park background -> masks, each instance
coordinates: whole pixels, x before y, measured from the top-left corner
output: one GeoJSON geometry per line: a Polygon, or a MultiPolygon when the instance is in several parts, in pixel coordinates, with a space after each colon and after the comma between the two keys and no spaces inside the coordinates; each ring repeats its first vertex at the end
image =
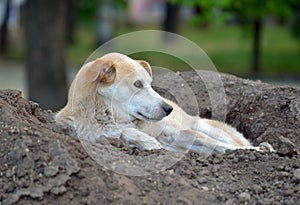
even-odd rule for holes
{"type": "MultiPolygon", "coordinates": [[[[230,73],[244,78],[257,79],[267,82],[290,85],[300,87],[300,2],[295,0],[168,0],[60,0],[0,0],[0,23],[1,27],[0,42],[0,89],[15,88],[23,91],[24,95],[30,99],[38,102],[43,108],[60,109],[66,102],[67,88],[74,75],[93,51],[102,44],[119,35],[130,32],[151,29],[163,30],[176,33],[193,41],[206,52],[213,62],[219,72],[230,73]]],[[[136,53],[133,57],[147,60],[152,64],[175,70],[189,70],[188,65],[173,56],[165,54],[152,52],[136,53]]],[[[131,47],[137,42],[125,42],[131,47]]]]}

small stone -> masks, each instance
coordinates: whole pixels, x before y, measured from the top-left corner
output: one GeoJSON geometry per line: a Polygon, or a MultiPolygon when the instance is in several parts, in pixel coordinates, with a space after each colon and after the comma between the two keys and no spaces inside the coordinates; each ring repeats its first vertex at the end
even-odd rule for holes
{"type": "Polygon", "coordinates": [[[12,177],[15,173],[15,169],[8,169],[5,174],[6,177],[8,178],[12,177]]]}
{"type": "Polygon", "coordinates": [[[4,184],[3,189],[5,192],[9,193],[14,191],[15,187],[11,184],[4,184]]]}
{"type": "Polygon", "coordinates": [[[209,191],[209,188],[205,186],[200,187],[203,189],[201,190],[208,191],[209,191]]]}
{"type": "Polygon", "coordinates": [[[240,202],[244,203],[245,202],[249,201],[251,197],[249,193],[245,192],[241,192],[243,193],[240,193],[238,197],[240,202]]]}
{"type": "Polygon", "coordinates": [[[198,179],[198,183],[201,184],[207,183],[207,179],[204,177],[202,177],[198,179]]]}
{"type": "Polygon", "coordinates": [[[257,185],[253,185],[252,189],[255,194],[259,194],[262,193],[263,189],[261,186],[257,185]]]}
{"type": "Polygon", "coordinates": [[[69,158],[66,163],[67,174],[68,173],[70,175],[78,172],[80,169],[76,160],[72,158],[69,158]]]}
{"type": "Polygon", "coordinates": [[[48,166],[46,167],[45,167],[44,171],[44,175],[47,177],[51,177],[55,176],[58,172],[59,168],[58,170],[58,166],[48,166]]]}
{"type": "Polygon", "coordinates": [[[235,82],[233,81],[229,81],[228,84],[229,85],[231,86],[235,84],[235,82]]]}
{"type": "Polygon", "coordinates": [[[288,96],[290,97],[287,97],[285,98],[289,100],[293,100],[297,97],[293,96],[288,96]]]}
{"type": "Polygon", "coordinates": [[[277,168],[278,171],[282,171],[286,168],[282,165],[279,165],[277,168]]]}
{"type": "Polygon", "coordinates": [[[294,192],[293,191],[292,189],[288,189],[284,191],[283,195],[286,197],[292,196],[294,192]]]}
{"type": "Polygon", "coordinates": [[[181,72],[179,71],[178,71],[175,73],[179,76],[181,76],[181,72]]]}
{"type": "Polygon", "coordinates": [[[66,191],[66,190],[65,186],[58,186],[60,187],[55,187],[51,189],[51,193],[56,194],[54,195],[59,195],[65,193],[66,191]]]}
{"type": "Polygon", "coordinates": [[[162,181],[165,186],[169,186],[171,184],[172,180],[173,179],[169,176],[166,176],[162,181]]]}
{"type": "Polygon", "coordinates": [[[218,164],[222,163],[223,159],[223,156],[221,154],[217,154],[213,159],[213,164],[218,164]]]}
{"type": "Polygon", "coordinates": [[[293,176],[296,181],[300,182],[300,169],[296,169],[294,172],[293,176]]]}
{"type": "Polygon", "coordinates": [[[249,160],[254,161],[257,159],[257,158],[253,152],[252,151],[249,155],[249,160]]]}
{"type": "Polygon", "coordinates": [[[225,205],[234,205],[239,203],[235,200],[233,199],[228,199],[225,203],[225,205]]]}
{"type": "Polygon", "coordinates": [[[289,139],[282,136],[281,135],[278,139],[278,147],[277,152],[278,154],[287,155],[293,155],[295,146],[295,144],[289,140],[289,139]]]}
{"type": "Polygon", "coordinates": [[[279,173],[281,177],[289,177],[290,173],[288,172],[282,171],[279,173]]]}
{"type": "Polygon", "coordinates": [[[38,187],[34,187],[36,188],[32,188],[29,190],[29,194],[32,198],[36,199],[37,197],[39,199],[43,197],[43,192],[42,188],[38,187]]]}
{"type": "Polygon", "coordinates": [[[22,163],[20,165],[21,168],[24,169],[29,169],[33,167],[34,167],[34,160],[30,157],[28,156],[24,158],[22,163]]]}
{"type": "Polygon", "coordinates": [[[174,170],[172,169],[170,170],[169,171],[170,176],[171,175],[174,174],[174,170]]]}
{"type": "Polygon", "coordinates": [[[200,171],[199,175],[203,176],[207,176],[211,174],[209,170],[205,169],[201,171],[200,171]]]}
{"type": "Polygon", "coordinates": [[[176,202],[179,204],[184,204],[189,205],[193,203],[186,198],[184,197],[178,197],[180,198],[176,199],[176,202]]]}
{"type": "Polygon", "coordinates": [[[65,184],[70,178],[71,177],[65,174],[60,174],[58,175],[54,178],[50,178],[47,185],[50,187],[54,187],[56,186],[58,187],[65,184]]]}

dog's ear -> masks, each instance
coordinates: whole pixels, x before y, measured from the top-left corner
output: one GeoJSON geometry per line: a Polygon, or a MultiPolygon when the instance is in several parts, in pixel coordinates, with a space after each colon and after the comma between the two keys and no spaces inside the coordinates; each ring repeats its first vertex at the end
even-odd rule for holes
{"type": "Polygon", "coordinates": [[[151,77],[152,77],[152,71],[151,67],[149,63],[143,60],[136,60],[143,68],[144,66],[144,69],[148,72],[151,77]]]}
{"type": "Polygon", "coordinates": [[[115,80],[116,76],[116,69],[112,61],[105,61],[100,59],[96,59],[89,67],[86,72],[86,76],[89,81],[92,82],[97,81],[97,80],[104,83],[111,83],[115,80]]]}

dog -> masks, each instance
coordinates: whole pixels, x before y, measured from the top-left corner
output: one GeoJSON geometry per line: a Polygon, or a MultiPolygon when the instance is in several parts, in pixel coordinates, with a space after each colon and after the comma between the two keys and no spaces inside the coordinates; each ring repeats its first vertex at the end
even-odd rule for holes
{"type": "Polygon", "coordinates": [[[271,144],[263,143],[257,147],[253,146],[244,136],[231,126],[221,122],[189,115],[173,102],[160,96],[151,86],[152,78],[152,72],[151,67],[148,62],[141,60],[135,60],[125,55],[118,53],[109,53],[100,58],[86,64],[80,69],[70,87],[67,105],[54,116],[57,123],[63,126],[71,126],[79,137],[86,140],[95,141],[101,137],[107,137],[120,138],[127,146],[136,147],[143,150],[162,149],[177,151],[193,150],[197,152],[215,152],[224,153],[227,149],[231,150],[238,149],[252,149],[262,151],[268,150],[273,151],[271,144]]]}

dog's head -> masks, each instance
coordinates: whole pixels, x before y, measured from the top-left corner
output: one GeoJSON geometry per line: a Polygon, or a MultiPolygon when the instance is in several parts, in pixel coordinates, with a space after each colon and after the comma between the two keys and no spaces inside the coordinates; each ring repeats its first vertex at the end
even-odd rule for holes
{"type": "Polygon", "coordinates": [[[150,66],[146,61],[134,60],[124,55],[117,53],[110,53],[100,58],[89,64],[84,73],[89,83],[96,84],[96,92],[105,102],[110,103],[114,110],[117,110],[123,114],[141,120],[156,121],[160,120],[171,113],[173,108],[168,104],[164,100],[158,93],[153,90],[151,86],[152,78],[152,71],[150,66]]]}

